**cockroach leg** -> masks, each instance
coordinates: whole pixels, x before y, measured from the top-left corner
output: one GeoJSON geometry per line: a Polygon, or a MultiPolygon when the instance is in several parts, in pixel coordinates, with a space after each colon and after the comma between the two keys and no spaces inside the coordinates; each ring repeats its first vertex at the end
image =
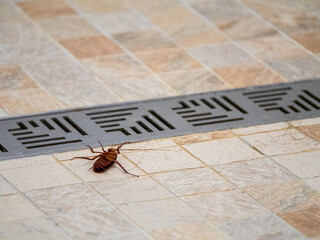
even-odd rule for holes
{"type": "Polygon", "coordinates": [[[133,176],[140,177],[137,175],[133,174],[129,172],[117,161],[115,162],[122,168],[125,173],[133,176]]]}
{"type": "Polygon", "coordinates": [[[100,144],[100,145],[104,153],[105,152],[106,152],[100,141],[97,142],[100,144]]]}
{"type": "Polygon", "coordinates": [[[123,143],[117,147],[117,153],[120,153],[120,148],[124,145],[128,143],[129,142],[125,142],[123,143]]]}
{"type": "Polygon", "coordinates": [[[94,151],[90,145],[85,145],[88,147],[89,147],[92,153],[104,153],[102,152],[94,151]]]}
{"type": "Polygon", "coordinates": [[[70,160],[77,159],[83,159],[90,160],[94,160],[99,157],[99,155],[92,158],[84,157],[74,157],[70,160]]]}

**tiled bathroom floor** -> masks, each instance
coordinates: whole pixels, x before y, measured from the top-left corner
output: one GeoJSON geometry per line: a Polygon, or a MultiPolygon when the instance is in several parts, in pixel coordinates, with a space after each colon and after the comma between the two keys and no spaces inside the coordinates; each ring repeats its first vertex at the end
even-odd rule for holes
{"type": "MultiPolygon", "coordinates": [[[[64,108],[137,100],[257,85],[320,78],[320,2],[316,0],[175,0],[125,0],[121,1],[101,0],[0,0],[0,116],[25,114],[64,108]]],[[[129,148],[150,150],[124,151],[118,158],[128,171],[140,175],[139,179],[125,174],[116,166],[99,175],[88,170],[93,164],[85,160],[69,160],[75,156],[93,155],[86,150],[0,162],[0,239],[238,239],[320,239],[320,118],[313,119],[185,136],[131,144],[129,148]]]]}

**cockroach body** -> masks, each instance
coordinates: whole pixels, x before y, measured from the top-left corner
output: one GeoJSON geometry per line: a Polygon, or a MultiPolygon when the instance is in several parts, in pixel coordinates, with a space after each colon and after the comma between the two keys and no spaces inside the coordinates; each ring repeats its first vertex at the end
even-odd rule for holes
{"type": "Polygon", "coordinates": [[[93,171],[97,173],[101,173],[105,171],[115,163],[116,163],[122,168],[125,173],[138,177],[140,176],[128,172],[117,160],[117,155],[120,154],[120,149],[125,143],[124,143],[120,145],[115,149],[113,148],[109,148],[106,152],[105,150],[100,142],[99,143],[102,149],[102,152],[98,152],[93,150],[91,146],[87,145],[90,149],[92,153],[98,153],[100,154],[91,158],[87,157],[74,157],[71,159],[75,159],[79,158],[82,159],[91,160],[91,161],[95,160],[93,167],[88,170],[93,169],[93,171]]]}

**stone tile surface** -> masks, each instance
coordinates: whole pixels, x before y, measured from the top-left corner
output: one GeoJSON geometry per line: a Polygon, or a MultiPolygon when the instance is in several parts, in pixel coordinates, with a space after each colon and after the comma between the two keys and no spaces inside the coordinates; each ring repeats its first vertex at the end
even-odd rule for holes
{"type": "Polygon", "coordinates": [[[309,186],[316,191],[320,193],[320,177],[316,177],[312,178],[304,179],[304,182],[309,186]]]}
{"type": "Polygon", "coordinates": [[[17,193],[16,189],[4,178],[0,175],[0,195],[8,195],[12,194],[17,193]]]}

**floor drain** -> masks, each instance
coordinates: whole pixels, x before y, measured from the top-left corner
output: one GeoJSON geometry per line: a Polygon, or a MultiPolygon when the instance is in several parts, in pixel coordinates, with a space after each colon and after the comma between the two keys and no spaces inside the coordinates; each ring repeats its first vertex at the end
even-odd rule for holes
{"type": "Polygon", "coordinates": [[[98,146],[98,140],[107,145],[131,141],[138,141],[226,129],[300,119],[320,116],[320,80],[309,80],[292,83],[288,83],[212,92],[136,102],[97,106],[86,108],[57,111],[18,117],[0,119],[0,160],[30,156],[84,148],[85,145],[98,146]]]}

